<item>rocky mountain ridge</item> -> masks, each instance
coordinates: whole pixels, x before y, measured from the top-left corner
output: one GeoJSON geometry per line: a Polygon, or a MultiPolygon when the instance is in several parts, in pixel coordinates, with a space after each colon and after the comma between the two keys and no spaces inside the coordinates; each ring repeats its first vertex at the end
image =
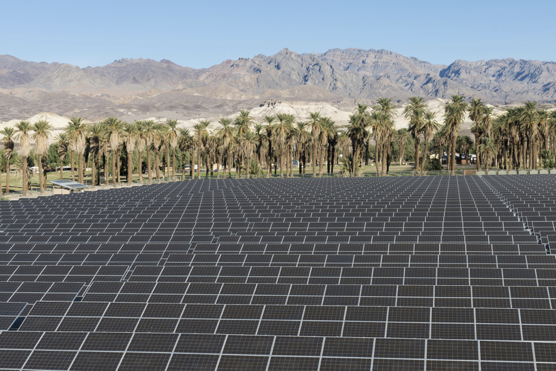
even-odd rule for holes
{"type": "Polygon", "coordinates": [[[428,98],[448,98],[454,94],[462,94],[468,97],[479,97],[490,103],[501,104],[531,100],[547,103],[556,103],[556,63],[548,62],[505,59],[471,62],[459,60],[449,65],[437,65],[385,50],[332,49],[324,53],[300,54],[284,49],[272,56],[258,55],[252,58],[225,61],[209,68],[197,69],[180,66],[168,60],[155,61],[151,59],[119,59],[105,66],[81,68],[63,63],[27,62],[8,55],[0,55],[0,121],[32,116],[45,111],[67,116],[78,115],[93,119],[109,116],[130,117],[166,115],[186,119],[211,115],[225,115],[236,110],[256,107],[268,99],[327,102],[339,106],[358,101],[370,101],[382,96],[392,97],[399,103],[405,102],[408,97],[418,95],[428,98]]]}

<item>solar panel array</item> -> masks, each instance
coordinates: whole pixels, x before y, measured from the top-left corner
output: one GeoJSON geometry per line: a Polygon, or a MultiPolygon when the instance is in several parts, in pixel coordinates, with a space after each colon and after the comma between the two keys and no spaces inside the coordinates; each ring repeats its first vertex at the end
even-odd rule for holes
{"type": "Polygon", "coordinates": [[[556,245],[554,176],[500,176],[297,179],[201,180],[49,197],[0,203],[0,369],[35,370],[494,370],[553,370],[556,356],[556,262],[549,248],[556,245]]]}

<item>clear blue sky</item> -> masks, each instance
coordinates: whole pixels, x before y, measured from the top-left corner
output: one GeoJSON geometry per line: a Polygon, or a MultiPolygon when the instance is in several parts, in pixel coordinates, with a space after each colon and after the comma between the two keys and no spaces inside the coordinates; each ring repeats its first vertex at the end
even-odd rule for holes
{"type": "Polygon", "coordinates": [[[412,0],[386,1],[332,1],[328,0],[312,1],[232,1],[106,0],[84,1],[79,0],[19,1],[0,0],[0,54],[9,54],[24,60],[71,63],[82,67],[104,65],[121,58],[169,59],[181,65],[197,68],[208,67],[226,60],[263,54],[271,55],[286,47],[298,53],[321,52],[334,48],[385,49],[438,64],[448,64],[457,59],[476,60],[508,57],[556,61],[556,28],[553,17],[556,12],[556,0],[518,0],[416,1],[412,0]]]}

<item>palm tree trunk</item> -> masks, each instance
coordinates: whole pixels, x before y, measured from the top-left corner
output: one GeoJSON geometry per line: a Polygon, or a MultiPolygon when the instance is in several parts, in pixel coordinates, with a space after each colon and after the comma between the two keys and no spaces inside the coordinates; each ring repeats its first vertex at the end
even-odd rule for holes
{"type": "MultiPolygon", "coordinates": [[[[283,148],[281,148],[280,155],[280,178],[283,178],[283,165],[284,159],[283,152],[283,148]]],[[[314,169],[314,172],[316,172],[316,166],[314,169]]]]}
{"type": "Polygon", "coordinates": [[[322,145],[319,151],[320,156],[319,157],[319,177],[322,177],[323,173],[323,171],[324,153],[325,149],[322,145]]]}
{"type": "Polygon", "coordinates": [[[155,150],[154,167],[155,165],[156,176],[157,180],[160,180],[160,168],[159,163],[160,159],[159,152],[158,150],[155,150]]]}
{"type": "Polygon", "coordinates": [[[382,145],[381,165],[382,169],[381,171],[382,175],[386,175],[387,167],[387,151],[388,153],[387,145],[388,141],[386,140],[385,140],[382,145]]]}
{"type": "Polygon", "coordinates": [[[175,148],[173,148],[172,151],[172,177],[174,181],[176,180],[176,176],[175,172],[176,168],[176,163],[175,148]]]}
{"type": "Polygon", "coordinates": [[[530,154],[531,168],[533,170],[537,170],[537,166],[536,147],[536,138],[532,137],[530,149],[531,156],[530,154]]]}
{"type": "Polygon", "coordinates": [[[247,162],[246,169],[246,179],[249,179],[250,174],[249,173],[250,158],[246,158],[246,164],[247,162]]]}
{"type": "Polygon", "coordinates": [[[132,184],[133,182],[133,152],[128,152],[127,159],[127,181],[128,185],[132,184]]]}
{"type": "Polygon", "coordinates": [[[119,149],[117,153],[117,179],[118,185],[121,185],[121,169],[122,165],[121,158],[121,149],[119,149]]]}
{"type": "Polygon", "coordinates": [[[147,164],[148,180],[149,184],[152,184],[152,176],[151,157],[151,153],[150,146],[148,146],[147,149],[147,164]]]}
{"type": "Polygon", "coordinates": [[[452,171],[452,175],[455,175],[456,159],[456,155],[457,137],[457,131],[456,133],[452,133],[452,160],[451,158],[452,165],[451,169],[452,171]]]}
{"type": "Polygon", "coordinates": [[[317,160],[316,151],[316,138],[313,138],[313,142],[311,154],[312,160],[313,173],[313,177],[316,177],[316,164],[317,160]]]}
{"type": "MultiPolygon", "coordinates": [[[[329,173],[332,174],[333,174],[334,167],[335,161],[335,145],[333,144],[331,145],[329,145],[330,150],[329,163],[330,168],[329,173]]],[[[369,157],[370,160],[370,154],[368,157],[369,157]]]]}
{"type": "Polygon", "coordinates": [[[143,164],[142,155],[142,151],[138,151],[138,166],[139,180],[139,184],[142,184],[143,180],[143,170],[142,166],[143,164]]]}
{"type": "Polygon", "coordinates": [[[418,136],[416,136],[415,139],[415,169],[418,170],[420,169],[420,140],[418,136]]]}
{"type": "MultiPolygon", "coordinates": [[[[267,166],[266,178],[270,178],[272,170],[272,164],[271,166],[272,158],[271,160],[270,149],[266,156],[267,166]]],[[[269,141],[269,145],[270,147],[270,143],[269,141]]]]}
{"type": "Polygon", "coordinates": [[[44,172],[43,175],[44,190],[47,190],[47,185],[48,179],[47,181],[48,176],[48,172],[44,172]]]}
{"type": "Polygon", "coordinates": [[[370,151],[370,141],[366,141],[368,142],[364,144],[365,152],[365,165],[366,167],[369,163],[370,151]]]}
{"type": "Polygon", "coordinates": [[[108,159],[106,151],[105,151],[103,155],[104,159],[104,168],[105,184],[108,185],[109,185],[109,173],[108,169],[109,169],[108,159]]]}
{"type": "Polygon", "coordinates": [[[113,150],[111,155],[112,159],[112,182],[114,187],[116,187],[116,151],[113,150]]]}
{"type": "Polygon", "coordinates": [[[228,172],[228,177],[232,179],[231,170],[233,166],[233,156],[231,148],[228,148],[227,155],[226,167],[228,172]]]}
{"type": "Polygon", "coordinates": [[[43,188],[43,181],[42,162],[42,154],[38,154],[39,175],[39,181],[40,189],[40,193],[43,193],[44,189],[43,188]]]}
{"type": "Polygon", "coordinates": [[[166,172],[168,180],[170,179],[170,150],[168,144],[166,146],[166,170],[167,170],[166,172]]]}
{"type": "Polygon", "coordinates": [[[237,179],[239,179],[239,177],[241,170],[240,154],[239,153],[235,156],[234,157],[235,169],[236,169],[234,178],[237,179]]]}
{"type": "Polygon", "coordinates": [[[517,142],[516,142],[514,138],[512,145],[512,162],[513,168],[517,168],[519,163],[518,156],[517,142]]]}
{"type": "MultiPolygon", "coordinates": [[[[477,170],[480,170],[481,168],[480,162],[480,158],[478,150],[476,150],[476,164],[477,170]]],[[[479,136],[475,136],[475,141],[476,149],[477,149],[481,140],[480,134],[479,136]]]]}
{"type": "Polygon", "coordinates": [[[186,166],[186,153],[185,149],[182,153],[182,178],[183,182],[185,179],[185,175],[186,171],[185,172],[186,166]]]}
{"type": "Polygon", "coordinates": [[[6,180],[6,195],[9,195],[10,189],[10,162],[11,156],[9,157],[7,157],[7,163],[6,180]]]}
{"type": "Polygon", "coordinates": [[[522,136],[521,141],[520,151],[522,159],[521,163],[524,170],[525,169],[527,168],[526,157],[526,147],[525,138],[526,137],[522,136]]]}
{"type": "Polygon", "coordinates": [[[423,154],[422,162],[421,166],[421,170],[425,170],[424,169],[426,162],[426,158],[428,151],[428,147],[429,141],[425,139],[425,146],[423,154]]]}
{"type": "Polygon", "coordinates": [[[202,160],[201,157],[202,157],[200,148],[198,148],[197,151],[197,164],[198,168],[197,171],[197,175],[198,179],[201,179],[201,164],[202,160]]]}
{"type": "Polygon", "coordinates": [[[327,154],[326,152],[327,158],[327,174],[330,174],[330,166],[331,160],[330,162],[331,152],[331,147],[329,144],[327,148],[327,154]]]}
{"type": "Polygon", "coordinates": [[[77,154],[78,158],[78,181],[83,184],[84,165],[83,153],[79,153],[77,154]]]}
{"type": "Polygon", "coordinates": [[[22,192],[23,196],[27,196],[28,192],[28,179],[27,160],[27,156],[23,157],[22,156],[23,168],[22,180],[23,182],[22,186],[23,190],[22,192]]]}
{"type": "MultiPolygon", "coordinates": [[[[60,180],[63,180],[63,162],[64,162],[62,158],[60,158],[60,180]]],[[[9,165],[9,162],[8,163],[9,165]]]]}
{"type": "Polygon", "coordinates": [[[195,152],[192,148],[190,151],[190,178],[191,180],[195,179],[194,164],[194,158],[195,152]]]}
{"type": "Polygon", "coordinates": [[[70,161],[71,163],[71,171],[72,181],[75,181],[74,166],[74,151],[71,151],[70,161]]]}
{"type": "Polygon", "coordinates": [[[378,142],[379,141],[375,139],[375,164],[377,175],[379,178],[381,175],[381,173],[379,165],[379,150],[380,146],[378,142]]]}
{"type": "Polygon", "coordinates": [[[209,174],[209,157],[208,153],[205,157],[205,178],[208,178],[209,174]]]}
{"type": "Polygon", "coordinates": [[[507,171],[509,169],[508,162],[508,144],[509,144],[507,140],[505,140],[504,143],[504,169],[507,171]]]}
{"type": "Polygon", "coordinates": [[[95,162],[95,157],[94,153],[91,157],[92,164],[91,169],[91,187],[94,188],[95,188],[96,179],[95,175],[96,175],[95,169],[96,171],[95,162]]]}

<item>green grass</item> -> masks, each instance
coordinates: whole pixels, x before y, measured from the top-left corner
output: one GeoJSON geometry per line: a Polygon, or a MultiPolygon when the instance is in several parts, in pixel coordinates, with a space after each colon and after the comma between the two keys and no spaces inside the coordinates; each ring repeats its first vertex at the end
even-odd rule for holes
{"type": "MultiPolygon", "coordinates": [[[[391,163],[389,176],[395,176],[412,175],[413,169],[412,165],[403,165],[401,166],[397,163],[391,163]]],[[[22,194],[22,181],[21,177],[16,177],[12,174],[10,177],[10,194],[22,194]]],[[[39,174],[34,174],[30,179],[30,189],[31,193],[38,192],[40,188],[39,185],[39,174]]],[[[376,176],[376,168],[373,163],[362,167],[362,172],[364,176],[376,176]]],[[[459,173],[465,169],[476,169],[476,165],[457,165],[455,170],[459,173]]],[[[50,172],[47,177],[48,181],[60,179],[60,172],[50,172]]],[[[0,175],[1,186],[3,195],[5,193],[6,179],[6,173],[0,175]]],[[[91,185],[91,171],[86,171],[84,175],[84,183],[91,185]]],[[[304,177],[312,177],[312,166],[307,166],[304,177]]],[[[71,171],[64,171],[62,179],[71,180],[71,171]]],[[[340,166],[335,166],[333,176],[341,176],[340,166]]],[[[259,175],[255,176],[250,175],[251,178],[266,178],[266,170],[259,175]]],[[[296,166],[293,170],[294,177],[300,177],[299,170],[296,166]]],[[[52,184],[47,183],[47,193],[52,193],[52,184]]],[[[180,170],[176,174],[179,180],[184,180],[180,170]]],[[[134,174],[133,179],[135,183],[139,180],[139,174],[134,174]]],[[[121,179],[122,183],[126,184],[126,176],[122,174],[121,179]]],[[[143,182],[147,183],[148,179],[148,175],[143,175],[143,182]]],[[[272,172],[271,177],[280,177],[279,169],[276,175],[272,172]]],[[[201,179],[206,178],[206,173],[201,170],[201,179]]],[[[326,172],[326,165],[323,168],[323,176],[329,176],[326,172]]],[[[231,174],[231,179],[235,177],[236,172],[232,169],[231,174]]],[[[185,180],[191,179],[187,170],[185,176],[185,180]]],[[[224,177],[230,178],[230,176],[227,170],[224,177]]],[[[245,178],[244,172],[242,172],[240,178],[245,178]]],[[[101,180],[101,186],[106,184],[105,181],[101,180]]],[[[77,171],[75,171],[75,179],[77,182],[77,171]]],[[[157,174],[153,172],[153,180],[157,174]]],[[[214,179],[217,173],[215,172],[212,177],[214,179]]],[[[108,184],[112,184],[111,177],[108,184]]],[[[197,172],[195,172],[195,178],[197,178],[197,172]]],[[[443,170],[445,173],[446,169],[444,166],[443,170]]],[[[161,177],[165,175],[161,172],[161,177]]],[[[317,176],[319,171],[317,167],[317,176]]],[[[210,172],[208,178],[211,178],[210,172]]],[[[283,175],[286,176],[285,170],[283,175]]]]}

